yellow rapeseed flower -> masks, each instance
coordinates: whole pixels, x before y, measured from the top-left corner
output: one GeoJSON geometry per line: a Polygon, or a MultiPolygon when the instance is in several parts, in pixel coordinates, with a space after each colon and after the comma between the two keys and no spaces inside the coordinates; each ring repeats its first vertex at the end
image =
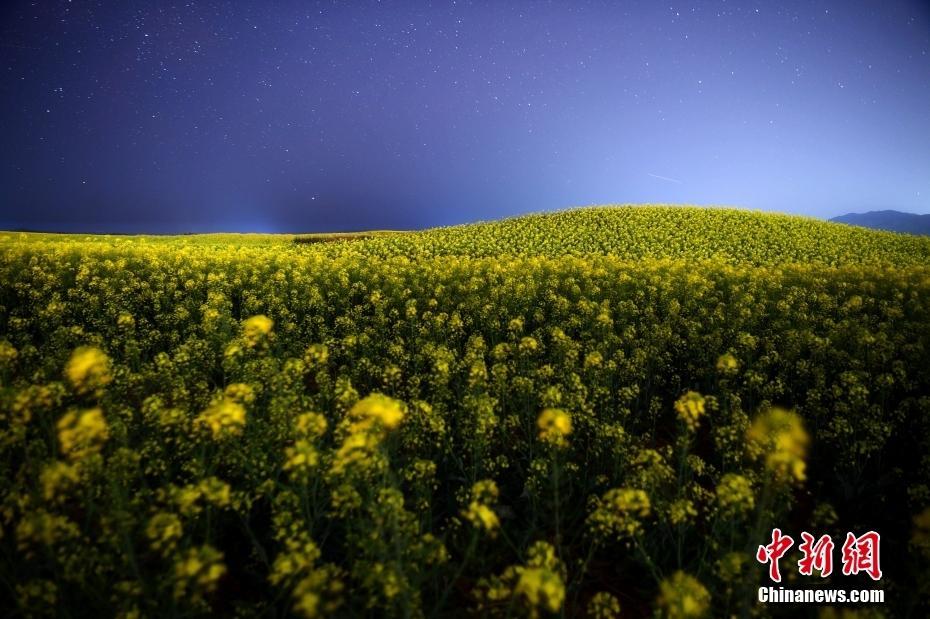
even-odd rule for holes
{"type": "Polygon", "coordinates": [[[750,560],[750,556],[743,552],[734,551],[726,554],[716,562],[717,573],[724,582],[731,582],[736,580],[742,573],[745,566],[750,560]]]}
{"type": "Polygon", "coordinates": [[[499,493],[496,483],[492,480],[480,480],[473,485],[471,491],[471,500],[462,514],[472,525],[494,536],[500,525],[499,519],[493,508],[499,493]]]}
{"type": "Polygon", "coordinates": [[[321,555],[319,548],[313,540],[304,532],[300,532],[284,540],[285,548],[278,554],[273,563],[269,577],[269,581],[275,585],[283,584],[311,571],[321,555]]]}
{"type": "Polygon", "coordinates": [[[376,422],[386,430],[393,430],[400,424],[405,415],[402,403],[385,395],[378,393],[373,393],[354,404],[348,415],[364,424],[376,422]]]}
{"type": "Polygon", "coordinates": [[[272,319],[265,315],[261,314],[246,319],[243,323],[243,339],[248,347],[254,347],[271,335],[274,323],[272,319]]]}
{"type": "Polygon", "coordinates": [[[64,499],[63,493],[70,487],[77,484],[79,480],[79,473],[78,469],[75,465],[59,461],[54,461],[44,467],[40,476],[44,500],[51,502],[58,502],[64,499]]]}
{"type": "Polygon", "coordinates": [[[522,599],[527,606],[531,617],[538,617],[540,610],[550,613],[557,613],[561,608],[565,598],[565,588],[563,580],[558,573],[543,567],[524,567],[521,571],[517,582],[514,588],[514,594],[522,599]]]}
{"type": "Polygon", "coordinates": [[[176,600],[185,600],[198,601],[215,591],[219,580],[227,571],[223,561],[223,553],[208,545],[190,549],[176,560],[174,566],[174,596],[176,600]]]}
{"type": "Polygon", "coordinates": [[[285,461],[283,465],[283,470],[291,472],[299,476],[304,475],[314,469],[319,464],[319,453],[312,443],[306,440],[298,440],[294,445],[285,448],[285,461]]]}
{"type": "Polygon", "coordinates": [[[728,352],[719,356],[716,363],[716,369],[720,374],[729,375],[736,373],[739,367],[739,362],[735,356],[728,352]]]}
{"type": "Polygon", "coordinates": [[[135,320],[132,314],[128,312],[124,311],[118,315],[117,320],[117,325],[122,329],[131,329],[135,324],[135,320]]]}
{"type": "Polygon", "coordinates": [[[204,500],[217,507],[226,507],[230,505],[231,501],[231,486],[227,483],[215,477],[209,477],[200,481],[197,487],[204,500]]]}
{"type": "Polygon", "coordinates": [[[94,347],[80,347],[73,352],[65,368],[65,375],[78,394],[93,393],[99,394],[105,386],[112,381],[109,358],[103,351],[94,347]]]}
{"type": "Polygon", "coordinates": [[[463,513],[464,517],[475,526],[489,533],[494,533],[500,524],[499,520],[493,509],[488,506],[477,501],[471,501],[466,509],[463,513]]]}
{"type": "Polygon", "coordinates": [[[490,479],[477,481],[472,487],[471,492],[472,499],[487,503],[494,503],[499,496],[499,490],[495,481],[490,479]]]}
{"type": "Polygon", "coordinates": [[[699,420],[705,413],[705,399],[700,393],[693,391],[688,391],[677,400],[674,405],[675,410],[678,416],[685,424],[690,431],[695,431],[700,424],[699,420]]]}
{"type": "Polygon", "coordinates": [[[306,350],[304,356],[304,360],[308,367],[314,368],[325,364],[328,359],[329,355],[328,347],[324,344],[318,344],[311,344],[306,350]]]}
{"type": "Polygon", "coordinates": [[[607,592],[598,592],[592,597],[587,606],[587,617],[590,619],[618,619],[621,615],[621,606],[619,600],[613,595],[607,592]]]}
{"type": "Polygon", "coordinates": [[[642,519],[649,516],[651,512],[651,504],[648,494],[641,489],[625,488],[616,488],[608,491],[601,497],[596,500],[594,510],[588,518],[588,524],[596,537],[603,539],[614,537],[622,538],[634,536],[642,531],[642,519]]]}
{"type": "Polygon", "coordinates": [[[342,475],[351,470],[363,471],[377,465],[374,456],[380,443],[379,438],[370,432],[364,431],[359,431],[350,434],[346,437],[336,453],[330,468],[331,473],[338,476],[342,475]]]}
{"type": "Polygon", "coordinates": [[[199,485],[188,485],[178,488],[173,488],[171,493],[172,499],[177,506],[179,512],[186,516],[193,516],[199,514],[202,508],[199,502],[202,496],[202,491],[199,485]]]}
{"type": "Polygon", "coordinates": [[[232,383],[227,386],[224,391],[225,398],[237,403],[245,405],[253,403],[256,396],[253,388],[249,385],[245,383],[232,383]]]}
{"type": "Polygon", "coordinates": [[[209,407],[195,419],[198,424],[209,429],[213,438],[218,440],[224,438],[241,434],[246,421],[246,414],[245,409],[241,404],[225,398],[209,407]]]}
{"type": "Polygon", "coordinates": [[[722,514],[730,516],[744,514],[752,510],[755,504],[755,499],[751,483],[746,477],[738,474],[725,474],[716,489],[717,503],[722,514]]]}
{"type": "Polygon", "coordinates": [[[796,413],[779,408],[771,408],[757,416],[747,431],[747,448],[754,457],[764,459],[766,468],[780,481],[801,482],[806,479],[806,459],[809,437],[804,427],[802,419],[796,413]]]}
{"type": "Polygon", "coordinates": [[[518,346],[518,351],[524,355],[531,355],[537,352],[539,348],[539,342],[533,337],[529,336],[525,336],[520,339],[518,346]]]}
{"type": "Polygon", "coordinates": [[[706,615],[710,607],[711,597],[706,588],[695,578],[681,571],[677,571],[671,577],[661,581],[657,605],[661,610],[663,616],[669,619],[696,619],[706,615]]]}
{"type": "Polygon", "coordinates": [[[58,438],[62,454],[71,461],[79,461],[88,455],[98,453],[109,437],[109,428],[100,407],[82,411],[71,411],[65,414],[57,423],[58,438]]]}
{"type": "Polygon", "coordinates": [[[146,535],[149,540],[150,546],[154,551],[166,556],[174,550],[183,533],[183,527],[180,518],[175,514],[168,512],[159,512],[150,519],[146,527],[146,535]]]}
{"type": "Polygon", "coordinates": [[[317,439],[321,437],[325,434],[328,424],[326,418],[321,414],[313,412],[307,412],[298,416],[295,423],[296,433],[298,436],[310,439],[317,439]]]}
{"type": "Polygon", "coordinates": [[[16,348],[6,340],[2,340],[0,343],[0,367],[5,367],[13,363],[16,359],[18,355],[18,352],[16,348]]]}
{"type": "Polygon", "coordinates": [[[697,516],[698,513],[696,508],[691,500],[682,498],[674,501],[669,505],[668,512],[669,521],[674,525],[682,525],[687,523],[697,516]]]}
{"type": "Polygon", "coordinates": [[[332,616],[342,603],[342,593],[345,587],[342,581],[338,576],[338,571],[331,566],[327,565],[313,570],[296,584],[292,593],[292,597],[294,601],[294,610],[298,615],[307,619],[313,619],[332,616]]]}
{"type": "Polygon", "coordinates": [[[567,445],[566,437],[571,433],[572,429],[571,417],[567,412],[561,409],[551,408],[546,408],[540,414],[537,421],[539,429],[539,439],[545,443],[558,447],[563,447],[567,445]]]}
{"type": "Polygon", "coordinates": [[[487,605],[498,606],[509,598],[519,603],[529,617],[534,618],[559,612],[562,608],[565,597],[564,577],[565,573],[563,564],[558,558],[552,545],[541,540],[531,545],[527,552],[526,564],[508,566],[501,575],[480,579],[475,592],[478,599],[480,610],[487,610],[487,605]]]}

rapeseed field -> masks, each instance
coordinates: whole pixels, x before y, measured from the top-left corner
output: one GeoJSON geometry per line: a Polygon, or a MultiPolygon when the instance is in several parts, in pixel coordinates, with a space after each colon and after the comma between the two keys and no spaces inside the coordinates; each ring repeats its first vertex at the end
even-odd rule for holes
{"type": "Polygon", "coordinates": [[[930,239],[867,230],[803,218],[746,211],[655,206],[590,208],[450,228],[301,243],[299,235],[126,237],[0,233],[0,605],[16,616],[229,616],[483,616],[698,617],[835,612],[756,604],[756,589],[770,580],[755,554],[777,527],[799,540],[801,531],[837,540],[837,566],[827,578],[798,574],[796,546],[780,562],[785,586],[882,587],[887,604],[857,613],[920,614],[930,590],[930,239]],[[839,548],[847,532],[881,533],[882,581],[840,573],[839,548]]]}

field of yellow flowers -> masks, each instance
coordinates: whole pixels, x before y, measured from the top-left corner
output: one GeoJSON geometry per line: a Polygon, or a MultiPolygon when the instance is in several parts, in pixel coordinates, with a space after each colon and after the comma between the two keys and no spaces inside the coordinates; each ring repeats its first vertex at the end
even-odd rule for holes
{"type": "Polygon", "coordinates": [[[776,528],[841,538],[848,531],[880,531],[883,575],[880,584],[835,572],[827,579],[799,575],[790,552],[781,563],[787,586],[885,589],[886,605],[857,611],[922,616],[930,581],[930,240],[793,217],[736,210],[659,207],[590,208],[459,227],[308,244],[287,235],[128,237],[0,233],[0,608],[4,616],[498,616],[683,617],[831,614],[835,609],[760,606],[755,591],[769,576],[754,554],[776,528]]]}

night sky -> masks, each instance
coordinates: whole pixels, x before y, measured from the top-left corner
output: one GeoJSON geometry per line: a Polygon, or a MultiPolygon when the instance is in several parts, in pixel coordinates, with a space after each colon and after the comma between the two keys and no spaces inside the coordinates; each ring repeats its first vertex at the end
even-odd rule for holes
{"type": "Polygon", "coordinates": [[[426,227],[597,203],[658,202],[731,205],[828,217],[851,211],[885,208],[930,213],[930,2],[901,0],[637,2],[361,2],[258,1],[254,2],[4,1],[0,5],[0,229],[159,232],[228,231],[315,231],[426,227]]]}

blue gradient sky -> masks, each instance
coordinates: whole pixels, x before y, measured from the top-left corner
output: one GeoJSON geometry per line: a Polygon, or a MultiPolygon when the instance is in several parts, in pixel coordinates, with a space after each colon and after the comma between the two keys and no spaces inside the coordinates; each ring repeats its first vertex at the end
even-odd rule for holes
{"type": "Polygon", "coordinates": [[[595,203],[660,202],[732,205],[828,217],[847,212],[889,208],[930,213],[930,6],[924,1],[606,2],[87,2],[4,2],[0,14],[0,228],[170,232],[218,230],[295,231],[424,227],[595,203]]]}

